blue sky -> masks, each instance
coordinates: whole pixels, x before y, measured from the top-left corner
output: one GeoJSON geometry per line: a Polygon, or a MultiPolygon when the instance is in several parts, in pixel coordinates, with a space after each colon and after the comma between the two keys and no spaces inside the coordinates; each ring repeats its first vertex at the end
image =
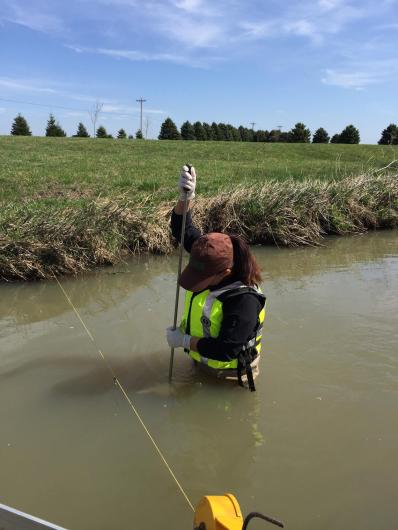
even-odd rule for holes
{"type": "Polygon", "coordinates": [[[34,134],[43,134],[49,112],[53,112],[68,134],[73,134],[79,121],[92,128],[88,111],[99,101],[104,105],[99,120],[113,135],[121,126],[131,133],[139,129],[139,108],[135,99],[145,96],[144,123],[150,137],[156,137],[163,118],[170,116],[179,125],[186,120],[229,122],[235,125],[256,123],[256,128],[272,129],[280,125],[286,130],[301,120],[313,131],[322,125],[332,135],[351,122],[360,129],[362,143],[377,143],[381,130],[391,122],[398,122],[397,88],[398,74],[398,0],[315,0],[309,1],[211,0],[67,0],[0,0],[0,134],[8,134],[12,120],[19,111],[28,119],[34,134]]]}

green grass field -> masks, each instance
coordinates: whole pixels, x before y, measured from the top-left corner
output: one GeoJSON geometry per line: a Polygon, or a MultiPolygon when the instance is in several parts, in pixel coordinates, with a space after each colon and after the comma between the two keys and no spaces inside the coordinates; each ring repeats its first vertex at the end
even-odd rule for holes
{"type": "Polygon", "coordinates": [[[376,228],[396,228],[398,224],[398,182],[397,171],[398,147],[333,145],[230,143],[226,142],[142,141],[57,138],[0,137],[0,281],[40,279],[65,274],[73,274],[102,265],[116,263],[128,254],[148,251],[162,253],[171,252],[175,245],[170,236],[169,222],[172,205],[177,198],[177,180],[181,165],[186,162],[194,164],[198,173],[197,197],[194,208],[194,220],[205,231],[227,231],[242,235],[251,243],[294,246],[318,244],[324,235],[357,233],[376,228]]]}
{"type": "Polygon", "coordinates": [[[282,144],[221,142],[139,141],[97,139],[9,137],[3,136],[0,140],[0,200],[35,199],[71,200],[96,197],[99,193],[103,195],[127,193],[134,195],[158,190],[158,201],[175,197],[175,186],[180,167],[185,161],[194,164],[198,173],[198,192],[207,195],[215,193],[221,188],[264,181],[268,179],[282,180],[289,178],[301,180],[309,178],[337,179],[350,175],[356,175],[385,166],[398,157],[398,146],[282,144]]]}

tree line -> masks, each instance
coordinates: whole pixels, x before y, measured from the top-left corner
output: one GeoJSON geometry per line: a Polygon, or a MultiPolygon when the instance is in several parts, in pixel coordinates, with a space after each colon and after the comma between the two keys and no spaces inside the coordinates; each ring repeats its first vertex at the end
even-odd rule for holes
{"type": "MultiPolygon", "coordinates": [[[[355,126],[351,124],[345,127],[341,132],[330,137],[327,131],[323,128],[318,128],[311,136],[311,131],[303,123],[299,122],[289,131],[283,131],[279,129],[267,130],[256,130],[247,128],[243,126],[235,127],[230,124],[212,122],[212,124],[199,122],[191,123],[187,121],[182,124],[180,132],[171,118],[168,118],[163,122],[158,139],[165,140],[232,141],[255,142],[275,142],[298,143],[326,143],[351,144],[359,144],[360,140],[360,135],[359,131],[355,126]]],[[[394,124],[390,124],[387,128],[382,131],[381,137],[378,143],[381,145],[398,145],[398,126],[394,124]]]]}
{"type": "Polygon", "coordinates": [[[340,134],[336,134],[331,138],[326,130],[322,127],[318,129],[311,136],[311,131],[303,123],[299,122],[289,131],[283,131],[279,129],[267,130],[255,130],[242,126],[236,127],[230,124],[212,122],[212,124],[197,122],[191,124],[188,120],[182,124],[180,131],[177,128],[174,122],[168,117],[162,124],[160,133],[158,138],[161,140],[173,140],[224,141],[261,142],[310,143],[337,143],[358,144],[360,140],[359,130],[352,125],[346,126],[340,134]]]}
{"type": "MultiPolygon", "coordinates": [[[[330,137],[327,131],[323,128],[318,128],[311,136],[311,130],[299,121],[290,131],[283,131],[279,129],[267,130],[255,130],[242,126],[236,127],[230,124],[214,122],[210,124],[198,121],[192,124],[188,121],[184,122],[179,130],[171,118],[167,118],[162,124],[158,140],[182,140],[215,141],[269,142],[306,143],[324,143],[359,144],[360,140],[359,130],[351,124],[345,127],[341,132],[330,137]]],[[[382,132],[378,144],[383,145],[398,145],[398,125],[391,123],[382,132]]],[[[11,135],[20,136],[28,136],[32,134],[26,119],[20,114],[14,119],[11,129],[11,135]]],[[[54,115],[50,114],[44,134],[49,137],[63,137],[67,136],[54,115]]],[[[73,137],[90,137],[90,135],[82,122],[80,122],[73,137]]],[[[112,134],[108,134],[104,126],[100,125],[96,130],[95,137],[100,138],[113,138],[112,134]]],[[[133,135],[128,135],[123,128],[118,131],[116,138],[121,139],[134,139],[133,135]]],[[[143,135],[140,129],[135,134],[135,139],[142,139],[143,135]]]]}
{"type": "MultiPolygon", "coordinates": [[[[14,120],[11,129],[11,135],[20,136],[31,136],[32,133],[27,121],[20,113],[14,120]]],[[[50,137],[66,137],[67,135],[55,118],[53,114],[50,114],[45,131],[45,136],[50,137]]],[[[81,121],[77,127],[76,133],[72,137],[82,137],[86,138],[91,137],[87,129],[81,121]]],[[[104,126],[100,125],[96,130],[95,138],[113,138],[112,134],[108,134],[104,126]]],[[[127,139],[125,138],[134,139],[133,135],[127,135],[126,131],[123,128],[118,131],[116,138],[121,139],[127,139]]],[[[135,135],[135,139],[142,139],[143,137],[141,130],[138,130],[135,135]]]]}

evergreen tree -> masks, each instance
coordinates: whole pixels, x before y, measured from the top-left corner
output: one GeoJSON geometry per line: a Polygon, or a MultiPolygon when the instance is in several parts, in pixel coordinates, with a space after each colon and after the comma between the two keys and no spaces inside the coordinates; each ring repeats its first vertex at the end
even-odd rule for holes
{"type": "Polygon", "coordinates": [[[211,126],[211,127],[213,134],[213,140],[218,141],[222,138],[220,138],[220,133],[219,128],[217,123],[213,122],[211,126]]]}
{"type": "Polygon", "coordinates": [[[291,142],[291,136],[290,132],[287,132],[279,131],[279,136],[278,141],[286,143],[291,142]]]}
{"type": "Polygon", "coordinates": [[[217,126],[217,140],[220,141],[225,141],[226,139],[226,125],[223,123],[218,123],[217,126]]]}
{"type": "Polygon", "coordinates": [[[274,129],[270,131],[268,139],[269,142],[279,142],[280,137],[281,133],[278,129],[274,129]]]}
{"type": "Polygon", "coordinates": [[[218,125],[218,129],[219,133],[218,135],[220,140],[223,141],[233,141],[233,138],[232,133],[230,128],[231,126],[224,123],[219,123],[218,125]]]}
{"type": "Polygon", "coordinates": [[[204,141],[207,139],[205,131],[201,122],[197,121],[198,122],[195,122],[193,126],[194,128],[196,140],[203,141],[204,141]]]}
{"type": "Polygon", "coordinates": [[[290,130],[290,140],[291,142],[300,143],[305,143],[310,142],[311,136],[310,130],[302,123],[301,124],[300,122],[295,124],[294,128],[290,130]]]}
{"type": "Polygon", "coordinates": [[[56,130],[56,122],[55,118],[51,113],[50,115],[47,123],[46,130],[46,136],[56,136],[55,132],[56,130]]]}
{"type": "Polygon", "coordinates": [[[133,140],[134,139],[134,135],[130,134],[128,137],[129,140],[133,140]]]}
{"type": "Polygon", "coordinates": [[[382,134],[380,139],[378,142],[379,145],[398,145],[398,126],[395,124],[391,123],[387,128],[382,131],[382,134]]]}
{"type": "Polygon", "coordinates": [[[181,136],[183,140],[194,140],[196,139],[195,132],[193,125],[188,121],[187,121],[182,124],[181,129],[181,136]]]}
{"type": "Polygon", "coordinates": [[[77,131],[74,137],[88,137],[90,136],[87,130],[82,122],[81,121],[78,125],[77,131]]]}
{"type": "Polygon", "coordinates": [[[206,135],[206,139],[210,141],[210,140],[214,140],[214,136],[212,127],[207,123],[205,121],[203,124],[203,127],[205,131],[206,135]]]}
{"type": "Polygon", "coordinates": [[[230,124],[227,124],[227,128],[229,132],[231,137],[231,141],[241,141],[241,137],[238,129],[230,124]]]}
{"type": "Polygon", "coordinates": [[[359,130],[356,128],[351,124],[352,125],[349,125],[341,132],[340,137],[340,142],[338,143],[349,144],[359,144],[360,140],[360,137],[359,130]]]}
{"type": "Polygon", "coordinates": [[[257,130],[254,134],[254,141],[257,142],[267,142],[268,139],[267,136],[266,132],[263,130],[257,130]]]}
{"type": "Polygon", "coordinates": [[[230,124],[226,124],[226,137],[227,141],[235,141],[235,135],[234,130],[235,128],[230,124]]]}
{"type": "Polygon", "coordinates": [[[127,137],[126,131],[122,128],[118,131],[117,138],[120,139],[126,139],[127,137]]]}
{"type": "Polygon", "coordinates": [[[241,126],[239,126],[238,130],[239,130],[241,141],[246,142],[252,141],[253,139],[253,134],[250,134],[251,129],[250,131],[248,128],[241,126]]]}
{"type": "Polygon", "coordinates": [[[242,141],[241,132],[239,128],[240,127],[237,127],[233,126],[232,132],[234,140],[235,141],[241,142],[242,141]]]}
{"type": "Polygon", "coordinates": [[[14,121],[12,125],[11,131],[11,135],[31,136],[32,134],[25,118],[20,114],[18,114],[14,121]]]}
{"type": "Polygon", "coordinates": [[[138,129],[136,133],[136,139],[139,140],[143,139],[143,135],[141,129],[138,129]]]}
{"type": "Polygon", "coordinates": [[[172,118],[168,118],[162,123],[159,137],[158,135],[159,140],[180,140],[181,138],[180,134],[175,124],[171,119],[172,118]]]}
{"type": "Polygon", "coordinates": [[[330,138],[327,132],[323,127],[317,129],[313,136],[312,142],[315,143],[329,143],[330,138]]]}
{"type": "Polygon", "coordinates": [[[248,140],[250,142],[254,142],[255,134],[255,133],[254,129],[250,128],[248,130],[247,128],[248,140]]]}
{"type": "Polygon", "coordinates": [[[51,137],[65,137],[66,135],[65,131],[62,129],[58,122],[56,122],[55,118],[51,113],[50,115],[47,123],[46,130],[46,136],[51,137]]]}
{"type": "Polygon", "coordinates": [[[246,142],[248,141],[248,137],[246,132],[246,128],[241,125],[238,128],[238,129],[240,136],[242,142],[246,142]]]}
{"type": "Polygon", "coordinates": [[[330,142],[334,144],[342,143],[340,141],[340,135],[336,133],[336,134],[333,135],[330,142]]]}
{"type": "Polygon", "coordinates": [[[99,138],[108,138],[108,135],[106,130],[104,126],[99,126],[97,129],[96,133],[96,137],[99,138]]]}

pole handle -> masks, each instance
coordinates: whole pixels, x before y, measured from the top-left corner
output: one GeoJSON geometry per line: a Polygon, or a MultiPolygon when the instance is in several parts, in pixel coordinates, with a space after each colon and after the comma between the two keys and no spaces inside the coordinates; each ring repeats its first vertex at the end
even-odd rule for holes
{"type": "MultiPolygon", "coordinates": [[[[188,173],[192,174],[191,173],[192,165],[187,163],[187,164],[184,165],[187,167],[188,167],[188,173]]],[[[187,194],[189,191],[189,189],[185,188],[184,187],[184,190],[187,194]]]]}

